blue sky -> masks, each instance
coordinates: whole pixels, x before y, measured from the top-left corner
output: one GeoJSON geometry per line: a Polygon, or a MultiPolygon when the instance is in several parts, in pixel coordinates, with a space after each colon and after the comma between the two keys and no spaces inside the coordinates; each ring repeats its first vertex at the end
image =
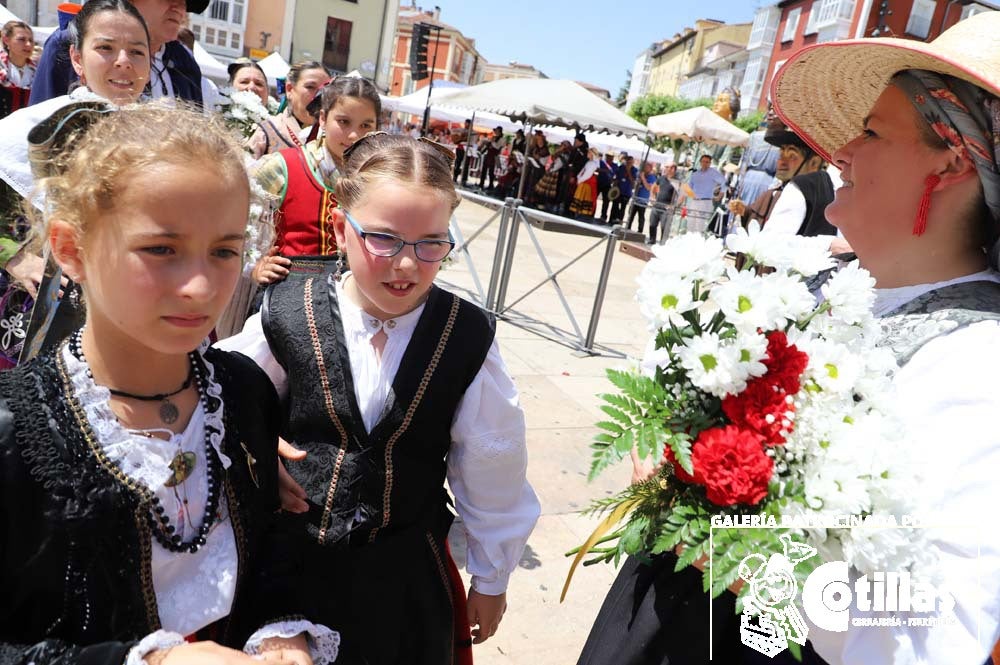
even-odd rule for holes
{"type": "Polygon", "coordinates": [[[479,50],[489,62],[506,63],[512,60],[533,65],[552,78],[567,78],[586,81],[608,89],[614,97],[625,80],[625,71],[631,69],[636,55],[653,42],[672,36],[699,18],[710,18],[731,22],[750,22],[757,7],[764,3],[760,0],[419,0],[416,4],[430,10],[435,4],[442,8],[441,20],[458,28],[466,35],[475,39],[479,50]]]}

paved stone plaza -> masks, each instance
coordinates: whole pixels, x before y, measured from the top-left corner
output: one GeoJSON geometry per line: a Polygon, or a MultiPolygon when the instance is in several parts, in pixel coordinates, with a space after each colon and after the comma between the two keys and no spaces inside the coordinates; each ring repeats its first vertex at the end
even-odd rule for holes
{"type": "MultiPolygon", "coordinates": [[[[571,561],[563,554],[583,542],[597,521],[578,514],[593,498],[610,495],[628,483],[631,470],[628,461],[589,484],[587,478],[591,454],[588,445],[597,429],[592,425],[603,417],[596,395],[613,387],[605,378],[605,369],[624,366],[626,359],[608,357],[576,357],[569,348],[501,320],[496,328],[501,351],[518,387],[527,422],[530,479],[541,502],[541,517],[508,590],[509,609],[497,635],[475,649],[476,665],[574,665],[616,570],[607,564],[579,569],[564,604],[558,598],[571,561]]],[[[637,358],[645,344],[646,330],[634,300],[635,280],[644,264],[637,258],[616,252],[596,342],[637,358]]],[[[604,254],[603,245],[560,275],[559,282],[582,327],[585,331],[604,254]]],[[[521,229],[507,300],[511,303],[546,277],[531,240],[521,229]]],[[[545,285],[516,306],[517,311],[566,329],[572,329],[552,286],[545,285]]],[[[564,265],[597,239],[536,230],[537,237],[554,271],[564,265]]],[[[497,233],[496,221],[468,246],[485,290],[497,233]]],[[[491,217],[494,211],[464,200],[456,214],[462,234],[468,237],[491,217]]],[[[472,275],[464,259],[459,256],[440,276],[447,284],[474,290],[472,275]]],[[[464,568],[464,542],[455,529],[452,545],[460,566],[464,568]]]]}

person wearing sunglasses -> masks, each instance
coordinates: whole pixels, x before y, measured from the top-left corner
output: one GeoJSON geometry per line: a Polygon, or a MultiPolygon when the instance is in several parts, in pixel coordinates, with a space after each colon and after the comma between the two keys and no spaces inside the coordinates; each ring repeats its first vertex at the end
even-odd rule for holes
{"type": "Polygon", "coordinates": [[[287,407],[285,438],[298,449],[284,463],[286,537],[300,540],[306,552],[300,566],[303,592],[315,601],[315,619],[340,631],[343,660],[375,665],[471,663],[471,647],[494,635],[506,607],[506,587],[541,510],[526,476],[525,424],[516,389],[498,349],[492,318],[476,306],[433,285],[442,262],[455,248],[448,221],[459,202],[452,179],[453,152],[428,140],[376,132],[358,140],[344,152],[344,167],[336,182],[337,207],[331,215],[335,241],[351,269],[346,272],[342,259],[295,258],[287,278],[267,288],[261,313],[250,318],[243,332],[218,344],[252,357],[270,376],[287,407]],[[468,535],[469,596],[447,547],[452,502],[468,535]],[[446,478],[453,498],[443,489],[446,478]]]}

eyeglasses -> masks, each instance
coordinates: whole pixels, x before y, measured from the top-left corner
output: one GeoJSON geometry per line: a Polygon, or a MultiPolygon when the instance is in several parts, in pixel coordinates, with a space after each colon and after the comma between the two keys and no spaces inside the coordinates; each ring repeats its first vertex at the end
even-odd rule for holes
{"type": "MultiPolygon", "coordinates": [[[[426,137],[421,136],[416,140],[429,145],[450,162],[454,162],[456,158],[455,152],[443,145],[426,137]]],[[[343,157],[345,161],[349,159],[354,150],[371,138],[378,136],[389,135],[389,132],[380,130],[378,131],[373,131],[358,139],[350,146],[344,150],[343,157]]]]}
{"type": "Polygon", "coordinates": [[[413,246],[415,255],[418,260],[430,263],[443,261],[451,252],[455,244],[450,232],[447,240],[439,239],[426,239],[413,242],[409,242],[392,234],[364,231],[351,214],[344,210],[345,217],[354,229],[362,239],[366,250],[372,255],[380,257],[394,257],[407,245],[413,246]]]}

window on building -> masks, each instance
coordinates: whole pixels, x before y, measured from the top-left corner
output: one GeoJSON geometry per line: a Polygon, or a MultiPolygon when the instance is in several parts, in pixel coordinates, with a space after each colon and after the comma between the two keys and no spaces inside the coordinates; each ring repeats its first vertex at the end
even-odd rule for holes
{"type": "Polygon", "coordinates": [[[810,11],[809,15],[803,34],[806,35],[810,35],[816,33],[818,29],[817,24],[820,13],[820,2],[814,2],[810,11]]]}
{"type": "Polygon", "coordinates": [[[239,33],[233,31],[230,36],[230,48],[238,51],[241,47],[241,41],[239,33]]]}
{"type": "Polygon", "coordinates": [[[208,10],[208,16],[214,20],[226,22],[231,22],[238,25],[243,25],[246,0],[213,0],[208,10]]]}
{"type": "Polygon", "coordinates": [[[789,12],[782,35],[781,42],[788,42],[794,39],[797,30],[802,8],[795,8],[789,12]]]}
{"type": "Polygon", "coordinates": [[[216,42],[219,46],[225,47],[226,45],[229,34],[226,30],[218,30],[216,42]]]}
{"type": "Polygon", "coordinates": [[[193,24],[191,28],[196,40],[200,41],[202,32],[202,26],[198,24],[193,24]]]}
{"type": "Polygon", "coordinates": [[[935,0],[914,0],[905,31],[909,34],[921,39],[925,39],[929,36],[932,19],[936,5],[935,0]]]}
{"type": "Polygon", "coordinates": [[[964,20],[979,13],[989,11],[986,7],[972,2],[964,7],[961,14],[960,20],[964,20]]]}
{"type": "Polygon", "coordinates": [[[323,64],[335,71],[343,73],[347,71],[350,49],[351,32],[353,26],[352,22],[328,16],[324,45],[323,64]]]}
{"type": "Polygon", "coordinates": [[[755,16],[749,40],[746,49],[751,50],[764,46],[769,46],[773,44],[775,39],[778,25],[780,18],[780,11],[775,7],[769,7],[758,10],[755,16]]]}
{"type": "Polygon", "coordinates": [[[209,8],[209,17],[215,20],[229,22],[230,4],[229,0],[214,0],[209,8]]]}
{"type": "Polygon", "coordinates": [[[205,44],[215,44],[215,35],[216,31],[215,28],[207,27],[206,29],[205,44]]]}

